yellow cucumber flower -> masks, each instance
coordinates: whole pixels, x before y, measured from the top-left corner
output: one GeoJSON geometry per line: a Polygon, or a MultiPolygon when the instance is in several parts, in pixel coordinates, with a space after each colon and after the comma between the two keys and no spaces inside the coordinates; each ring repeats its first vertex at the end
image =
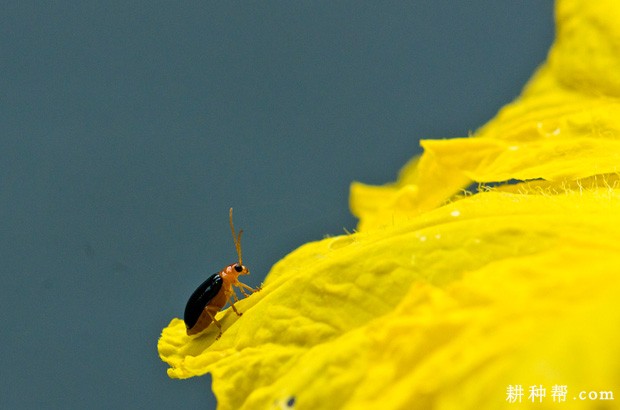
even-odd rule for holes
{"type": "Polygon", "coordinates": [[[397,182],[376,188],[354,182],[351,191],[351,210],[360,219],[358,232],[306,244],[279,261],[267,276],[262,290],[236,304],[243,317],[226,310],[217,315],[225,331],[218,341],[214,325],[198,336],[186,336],[184,321],[174,318],[164,330],[158,344],[159,356],[170,365],[168,376],[179,379],[211,373],[219,409],[451,409],[544,408],[587,409],[617,408],[620,397],[620,191],[620,1],[559,0],[556,7],[557,38],[544,65],[540,67],[517,100],[503,108],[498,115],[470,138],[421,141],[425,153],[404,166],[397,182]],[[478,185],[475,194],[463,191],[473,183],[478,185]]]}

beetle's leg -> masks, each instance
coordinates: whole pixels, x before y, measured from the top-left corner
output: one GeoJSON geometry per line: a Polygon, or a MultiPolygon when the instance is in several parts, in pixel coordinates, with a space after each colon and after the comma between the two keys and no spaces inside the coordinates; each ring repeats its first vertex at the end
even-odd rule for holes
{"type": "Polygon", "coordinates": [[[231,296],[234,300],[234,302],[230,300],[230,296],[229,298],[229,302],[231,307],[235,313],[239,316],[240,316],[243,314],[237,310],[234,304],[235,303],[239,301],[239,300],[236,294],[233,289],[231,293],[231,296]]]}
{"type": "Polygon", "coordinates": [[[244,289],[244,288],[249,290],[253,293],[258,291],[261,289],[260,286],[256,289],[253,288],[241,282],[236,282],[235,285],[239,288],[241,292],[244,296],[248,297],[251,295],[247,293],[246,293],[244,289]]]}
{"type": "Polygon", "coordinates": [[[205,311],[212,320],[214,324],[218,327],[219,331],[219,333],[216,337],[215,340],[218,340],[222,335],[222,328],[221,324],[217,321],[214,314],[207,308],[205,308],[205,311]]]}

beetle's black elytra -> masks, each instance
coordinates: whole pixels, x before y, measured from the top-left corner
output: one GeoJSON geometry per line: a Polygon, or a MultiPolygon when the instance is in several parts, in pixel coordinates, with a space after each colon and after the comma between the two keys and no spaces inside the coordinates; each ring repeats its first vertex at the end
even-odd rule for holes
{"type": "Polygon", "coordinates": [[[223,281],[219,273],[215,273],[205,280],[193,293],[187,302],[184,314],[184,320],[187,327],[189,329],[193,328],[196,324],[204,309],[209,303],[220,291],[223,285],[223,281]]]}

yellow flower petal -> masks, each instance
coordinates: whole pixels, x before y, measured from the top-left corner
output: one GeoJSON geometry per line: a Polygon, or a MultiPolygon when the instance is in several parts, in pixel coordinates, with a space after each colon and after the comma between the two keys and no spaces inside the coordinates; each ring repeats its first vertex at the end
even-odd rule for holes
{"type": "Polygon", "coordinates": [[[187,337],[183,321],[175,319],[164,329],[158,345],[159,355],[170,365],[169,376],[181,379],[211,372],[219,409],[296,408],[390,409],[521,408],[595,408],[616,403],[609,400],[589,401],[588,394],[620,397],[620,300],[620,190],[618,186],[620,107],[616,98],[620,89],[620,4],[613,1],[564,0],[557,3],[558,37],[544,66],[540,68],[519,99],[507,106],[472,138],[421,142],[426,152],[403,168],[397,182],[379,188],[354,183],[351,192],[351,209],[360,219],[359,233],[306,244],[275,264],[260,292],[238,303],[242,318],[227,310],[218,315],[225,332],[217,342],[213,327],[197,337],[187,337]],[[464,196],[461,190],[472,183],[497,183],[522,180],[464,196]],[[507,386],[523,386],[520,406],[507,402],[507,386]],[[542,404],[529,398],[530,385],[547,389],[542,404]],[[553,396],[552,390],[565,386],[567,396],[553,396]]]}
{"type": "Polygon", "coordinates": [[[620,102],[616,97],[620,92],[620,2],[613,0],[590,2],[583,0],[558,1],[557,12],[558,36],[550,52],[549,60],[537,72],[518,99],[501,110],[498,115],[471,138],[444,140],[425,140],[420,143],[425,150],[422,157],[404,167],[397,182],[385,187],[373,187],[358,183],[352,184],[350,204],[352,212],[360,219],[359,230],[371,229],[400,222],[440,205],[473,182],[496,182],[514,179],[527,180],[541,178],[552,182],[620,171],[620,102]]]}

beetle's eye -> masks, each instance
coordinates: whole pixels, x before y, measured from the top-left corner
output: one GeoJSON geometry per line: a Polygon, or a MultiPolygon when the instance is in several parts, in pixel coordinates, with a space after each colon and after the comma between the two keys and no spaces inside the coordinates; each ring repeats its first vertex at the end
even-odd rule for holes
{"type": "Polygon", "coordinates": [[[234,268],[236,272],[241,272],[243,269],[241,265],[237,264],[235,264],[234,268]]]}

